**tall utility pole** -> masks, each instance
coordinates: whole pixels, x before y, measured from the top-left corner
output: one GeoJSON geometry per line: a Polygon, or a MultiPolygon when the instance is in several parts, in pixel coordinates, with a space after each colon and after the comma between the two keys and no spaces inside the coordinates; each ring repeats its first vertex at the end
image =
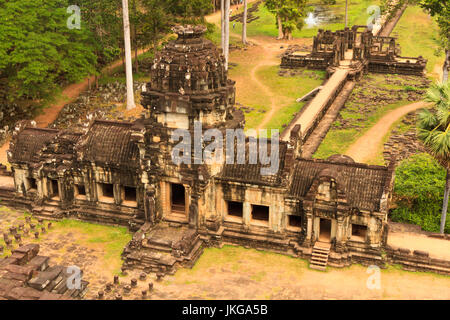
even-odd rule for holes
{"type": "Polygon", "coordinates": [[[131,109],[135,108],[134,95],[133,86],[132,63],[131,49],[130,30],[129,16],[128,5],[128,0],[122,0],[123,8],[123,16],[124,32],[125,54],[126,75],[127,93],[127,110],[131,110],[131,109]]]}
{"type": "Polygon", "coordinates": [[[220,10],[221,14],[221,44],[222,52],[225,56],[225,0],[221,0],[221,6],[220,10]]]}
{"type": "Polygon", "coordinates": [[[225,69],[228,70],[229,50],[229,34],[230,28],[229,30],[230,12],[230,0],[225,0],[225,9],[224,7],[225,15],[224,13],[225,19],[225,48],[224,52],[225,58],[225,69]]]}
{"type": "Polygon", "coordinates": [[[345,5],[345,27],[349,26],[348,25],[348,0],[346,0],[345,5]]]}
{"type": "Polygon", "coordinates": [[[247,0],[244,0],[244,7],[243,18],[242,35],[242,41],[244,45],[247,44],[247,0]]]}

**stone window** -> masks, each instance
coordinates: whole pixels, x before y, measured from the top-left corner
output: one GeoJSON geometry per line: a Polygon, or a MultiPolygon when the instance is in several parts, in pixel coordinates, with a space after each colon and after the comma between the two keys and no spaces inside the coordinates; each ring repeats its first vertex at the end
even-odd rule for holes
{"type": "Polygon", "coordinates": [[[35,191],[37,190],[37,186],[36,179],[32,178],[27,178],[27,190],[30,191],[35,191]]]}
{"type": "Polygon", "coordinates": [[[84,184],[75,184],[74,186],[74,190],[75,198],[80,199],[86,199],[86,190],[84,184]]]}
{"type": "Polygon", "coordinates": [[[352,224],[352,235],[351,240],[358,241],[365,241],[366,236],[367,232],[367,226],[355,224],[352,224]]]}
{"type": "Polygon", "coordinates": [[[137,206],[137,194],[136,187],[132,187],[124,186],[122,189],[123,200],[123,204],[125,205],[132,206],[137,206]]]}
{"type": "Polygon", "coordinates": [[[186,210],[185,192],[185,188],[183,185],[179,184],[172,183],[171,186],[171,212],[174,213],[178,214],[182,214],[184,215],[186,213],[185,208],[186,210]]]}
{"type": "Polygon", "coordinates": [[[110,203],[114,202],[114,185],[112,184],[104,183],[100,183],[99,186],[98,190],[99,192],[99,200],[103,202],[107,202],[110,203]]]}
{"type": "Polygon", "coordinates": [[[302,217],[298,215],[288,215],[288,228],[291,229],[301,229],[302,225],[302,217]]]}
{"type": "Polygon", "coordinates": [[[268,206],[258,205],[252,205],[252,208],[251,217],[253,221],[260,223],[268,224],[269,218],[269,208],[268,206]]]}
{"type": "Polygon", "coordinates": [[[231,201],[227,201],[227,214],[229,218],[237,220],[242,220],[243,216],[243,203],[241,202],[231,201]]]}

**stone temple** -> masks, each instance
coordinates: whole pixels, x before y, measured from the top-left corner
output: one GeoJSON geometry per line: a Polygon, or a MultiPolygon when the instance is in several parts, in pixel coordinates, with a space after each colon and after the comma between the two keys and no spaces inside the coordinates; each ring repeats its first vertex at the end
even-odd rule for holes
{"type": "MultiPolygon", "coordinates": [[[[172,273],[180,266],[192,266],[205,247],[230,243],[279,252],[311,260],[311,266],[322,269],[327,265],[346,266],[354,262],[376,264],[382,260],[381,251],[387,237],[387,217],[394,175],[393,164],[386,167],[356,163],[348,156],[336,155],[324,160],[302,158],[301,128],[298,124],[291,132],[288,141],[279,141],[278,170],[269,176],[261,173],[262,164],[251,164],[248,155],[242,164],[212,163],[195,163],[195,152],[190,155],[192,164],[175,164],[171,154],[177,142],[172,139],[172,132],[181,128],[189,131],[192,146],[199,143],[205,149],[205,143],[194,138],[195,123],[201,123],[203,131],[213,128],[225,134],[225,130],[244,128],[244,114],[235,108],[235,83],[227,77],[223,56],[213,44],[202,37],[205,27],[175,27],[178,39],[171,42],[156,56],[142,102],[146,109],[141,118],[133,122],[93,120],[85,130],[38,129],[28,122],[18,122],[8,153],[14,176],[15,188],[10,198],[4,203],[28,208],[35,215],[51,219],[71,218],[115,225],[126,225],[136,234],[124,250],[124,269],[135,268],[158,273],[172,273]]],[[[250,137],[232,137],[231,145],[249,147],[250,137]]],[[[272,143],[267,139],[268,149],[272,143]]]]}

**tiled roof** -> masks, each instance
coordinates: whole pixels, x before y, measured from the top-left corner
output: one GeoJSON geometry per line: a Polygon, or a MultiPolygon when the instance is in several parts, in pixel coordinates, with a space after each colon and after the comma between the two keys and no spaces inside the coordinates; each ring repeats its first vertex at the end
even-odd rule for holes
{"type": "Polygon", "coordinates": [[[325,160],[319,160],[315,159],[311,160],[303,159],[299,159],[295,165],[294,174],[290,188],[290,195],[297,197],[305,197],[311,186],[320,173],[325,169],[327,173],[333,174],[337,184],[341,186],[345,192],[349,205],[364,210],[379,210],[379,205],[380,201],[388,174],[388,167],[372,166],[355,163],[335,163],[325,160]]]}
{"type": "MultiPolygon", "coordinates": [[[[225,164],[222,172],[220,173],[219,178],[230,181],[275,186],[279,186],[282,182],[282,174],[284,166],[284,160],[287,148],[287,144],[280,140],[279,151],[279,167],[275,175],[261,175],[261,168],[266,167],[270,167],[270,165],[262,166],[258,158],[257,164],[248,164],[248,143],[246,146],[246,164],[225,164]]],[[[270,150],[270,144],[266,147],[270,150]]]]}
{"type": "Polygon", "coordinates": [[[113,121],[95,120],[84,138],[84,142],[80,151],[83,151],[83,160],[92,161],[97,163],[115,165],[122,165],[130,167],[135,167],[138,165],[139,157],[139,151],[136,143],[131,140],[131,136],[133,123],[127,122],[117,122],[113,121]]]}
{"type": "Polygon", "coordinates": [[[58,134],[58,130],[27,127],[19,134],[10,148],[14,162],[24,162],[31,163],[39,161],[38,156],[38,152],[58,134]]]}

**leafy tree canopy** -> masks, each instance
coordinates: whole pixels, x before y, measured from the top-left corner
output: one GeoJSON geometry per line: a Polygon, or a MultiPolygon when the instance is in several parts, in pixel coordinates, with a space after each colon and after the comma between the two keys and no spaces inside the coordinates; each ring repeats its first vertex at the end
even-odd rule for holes
{"type": "Polygon", "coordinates": [[[277,25],[279,29],[279,39],[292,39],[292,32],[296,29],[301,30],[304,24],[304,18],[306,15],[306,0],[266,0],[265,4],[269,11],[273,13],[276,17],[277,21],[277,25]]]}
{"type": "Polygon", "coordinates": [[[58,83],[78,81],[94,71],[96,59],[93,49],[90,44],[90,33],[86,28],[70,30],[67,26],[67,19],[71,15],[67,13],[68,1],[64,0],[9,0],[0,2],[0,78],[7,78],[6,89],[8,99],[23,98],[29,98],[33,99],[45,97],[53,91],[58,83]]]}

